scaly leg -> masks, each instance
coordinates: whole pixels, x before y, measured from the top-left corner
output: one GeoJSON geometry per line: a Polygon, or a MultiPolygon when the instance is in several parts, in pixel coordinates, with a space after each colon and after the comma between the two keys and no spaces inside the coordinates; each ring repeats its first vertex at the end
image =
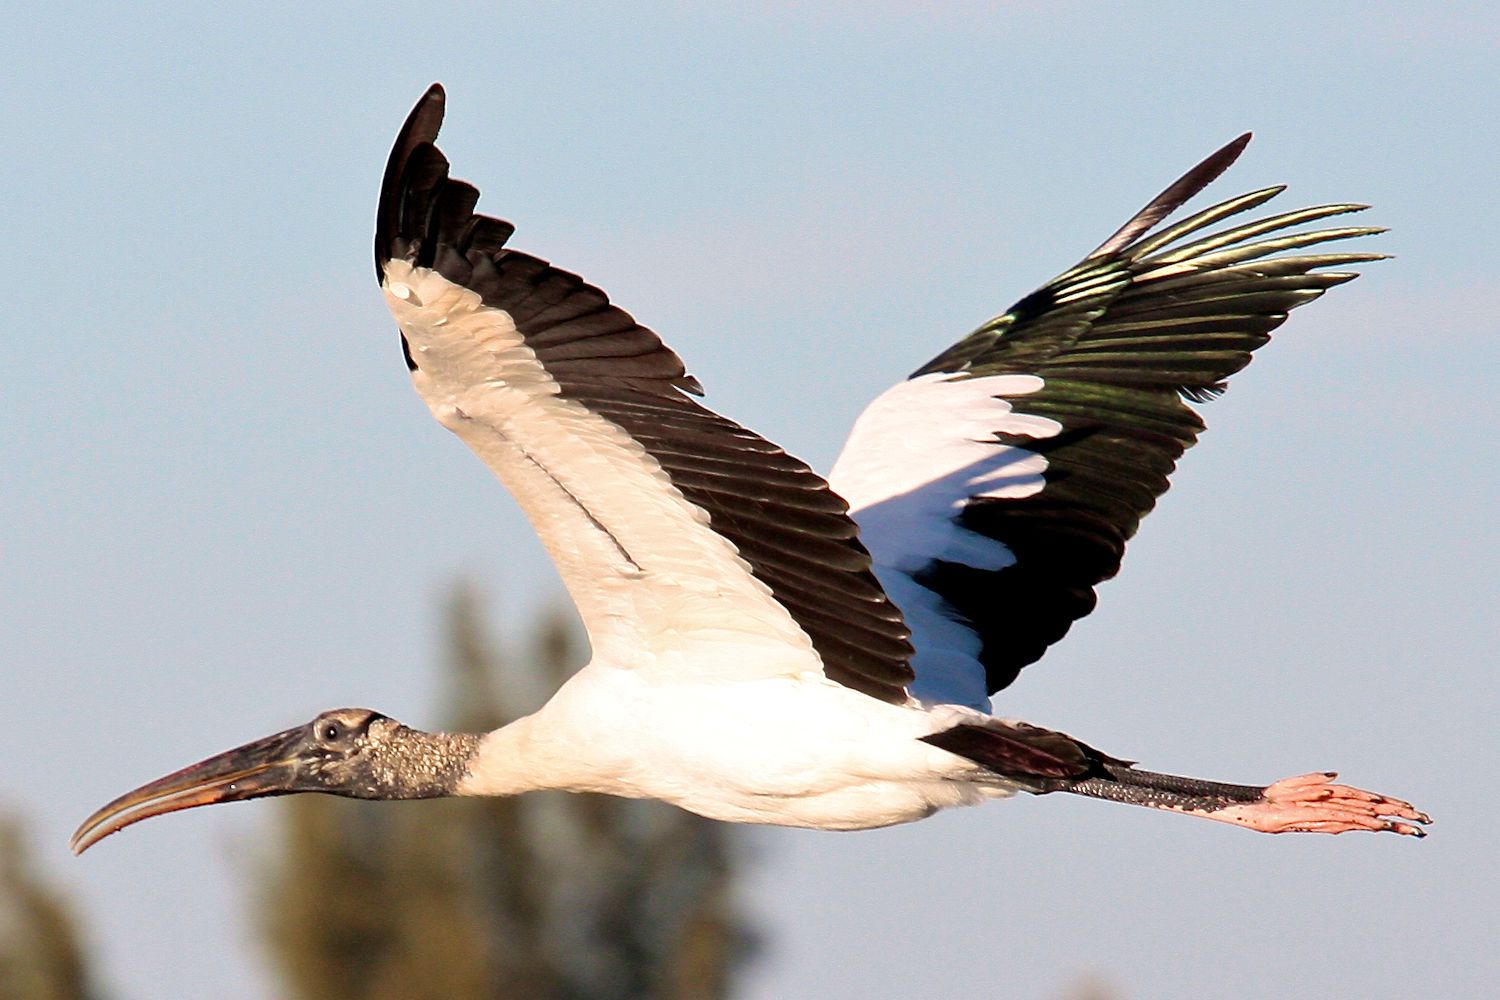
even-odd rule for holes
{"type": "Polygon", "coordinates": [[[1048,791],[1060,791],[1185,813],[1268,833],[1302,832],[1337,833],[1364,830],[1422,837],[1426,834],[1417,824],[1429,824],[1430,818],[1405,801],[1333,782],[1334,772],[1319,772],[1281,779],[1267,786],[1236,785],[1155,773],[1109,762],[1102,766],[1105,775],[1056,782],[1048,791]]]}

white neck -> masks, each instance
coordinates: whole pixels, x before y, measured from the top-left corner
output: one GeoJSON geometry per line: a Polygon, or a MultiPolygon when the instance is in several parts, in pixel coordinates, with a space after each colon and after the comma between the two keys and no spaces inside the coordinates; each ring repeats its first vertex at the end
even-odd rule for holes
{"type": "Polygon", "coordinates": [[[468,772],[455,789],[457,794],[468,796],[506,796],[547,789],[613,792],[618,794],[619,790],[592,756],[588,740],[570,739],[552,727],[552,720],[543,721],[544,711],[521,718],[482,737],[478,750],[470,762],[468,772]]]}

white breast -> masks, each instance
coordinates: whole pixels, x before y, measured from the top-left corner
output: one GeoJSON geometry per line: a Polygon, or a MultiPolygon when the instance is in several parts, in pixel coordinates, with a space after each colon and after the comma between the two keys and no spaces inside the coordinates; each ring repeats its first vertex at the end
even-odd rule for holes
{"type": "Polygon", "coordinates": [[[509,794],[542,786],[662,799],[705,816],[728,821],[835,829],[863,829],[913,821],[942,808],[1010,795],[1016,790],[961,758],[922,742],[920,738],[981,714],[952,705],[935,711],[886,704],[825,679],[784,677],[735,682],[666,683],[653,673],[592,665],[573,677],[537,715],[489,735],[463,791],[468,794],[509,794]]]}

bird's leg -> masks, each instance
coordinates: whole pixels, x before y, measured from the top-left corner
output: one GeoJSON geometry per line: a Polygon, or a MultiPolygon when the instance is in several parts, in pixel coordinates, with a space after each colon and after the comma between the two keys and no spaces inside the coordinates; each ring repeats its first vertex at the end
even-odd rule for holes
{"type": "Polygon", "coordinates": [[[1052,781],[1045,790],[1066,792],[1184,813],[1269,833],[1300,832],[1340,833],[1357,830],[1386,831],[1420,838],[1426,834],[1417,824],[1429,824],[1430,818],[1407,802],[1333,782],[1334,772],[1318,772],[1285,778],[1266,786],[1237,785],[1156,773],[1106,760],[1090,776],[1052,781]]]}
{"type": "Polygon", "coordinates": [[[1156,773],[1135,768],[1132,763],[1101,752],[1069,736],[1021,722],[989,718],[980,723],[963,723],[922,738],[1034,793],[1066,792],[1194,815],[1267,833],[1300,832],[1342,833],[1355,830],[1384,831],[1418,837],[1426,835],[1416,824],[1429,824],[1429,817],[1404,801],[1332,782],[1336,774],[1323,772],[1285,778],[1266,786],[1241,785],[1156,773]]]}

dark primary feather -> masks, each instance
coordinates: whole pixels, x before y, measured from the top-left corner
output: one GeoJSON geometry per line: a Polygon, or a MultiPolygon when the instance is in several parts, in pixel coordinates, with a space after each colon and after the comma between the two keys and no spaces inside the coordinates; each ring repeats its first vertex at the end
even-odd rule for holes
{"type": "Polygon", "coordinates": [[[1231,166],[1253,137],[1248,131],[1222,147],[1180,178],[1149,203],[1089,255],[1088,259],[1106,256],[1122,250],[1193,197],[1231,166]]]}
{"type": "Polygon", "coordinates": [[[1206,228],[1262,205],[1284,189],[1277,186],[1230,199],[1150,236],[1149,230],[1230,165],[1249,139],[1248,133],[1218,151],[1159,196],[1083,261],[979,329],[915,373],[957,373],[961,378],[1021,372],[1043,378],[1042,390],[1006,398],[1016,412],[1055,419],[1064,430],[1050,440],[998,435],[995,440],[1046,455],[1044,489],[1022,499],[973,498],[957,516],[962,526],[1006,544],[1017,558],[1013,565],[994,572],[936,559],[916,577],[980,632],[989,690],[1002,689],[1095,605],[1094,586],[1117,573],[1126,542],[1163,492],[1178,459],[1205,426],[1184,400],[1211,400],[1294,309],[1357,275],[1338,269],[1384,256],[1351,252],[1306,254],[1293,251],[1383,231],[1365,226],[1288,232],[1292,227],[1365,208],[1340,203],[1288,212],[1203,235],[1206,228]]]}
{"type": "Polygon", "coordinates": [[[870,559],[842,500],[803,463],[752,432],[712,412],[685,394],[702,392],[676,354],[599,290],[575,275],[503,246],[514,230],[509,223],[472,213],[479,194],[471,185],[449,178],[447,161],[434,144],[442,119],[444,92],[435,84],[412,111],[393,148],[379,201],[375,249],[378,276],[391,258],[408,259],[478,293],[486,304],[508,312],[530,350],[566,396],[618,426],[643,446],[687,499],[707,511],[713,530],[728,539],[810,638],[830,678],[889,702],[901,703],[912,677],[907,628],[870,571],[870,559]]]}

